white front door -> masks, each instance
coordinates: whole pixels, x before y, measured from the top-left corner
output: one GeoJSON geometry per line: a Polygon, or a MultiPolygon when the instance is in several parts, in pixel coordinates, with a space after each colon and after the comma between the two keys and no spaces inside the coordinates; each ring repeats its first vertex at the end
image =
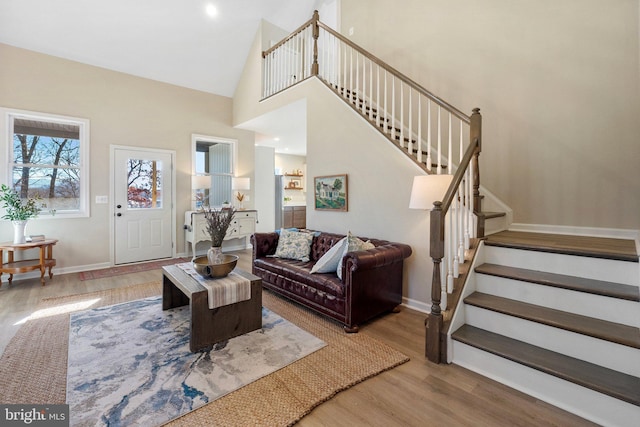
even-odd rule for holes
{"type": "Polygon", "coordinates": [[[173,252],[172,231],[172,154],[165,151],[141,150],[122,148],[115,148],[113,161],[114,169],[114,233],[115,264],[129,263],[171,257],[173,252]]]}

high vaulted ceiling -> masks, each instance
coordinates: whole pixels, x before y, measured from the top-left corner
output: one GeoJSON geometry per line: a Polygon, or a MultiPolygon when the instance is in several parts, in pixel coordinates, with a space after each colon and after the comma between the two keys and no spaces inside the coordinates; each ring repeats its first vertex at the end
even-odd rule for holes
{"type": "Polygon", "coordinates": [[[0,42],[14,46],[138,76],[215,94],[232,97],[252,43],[262,18],[288,31],[292,31],[311,17],[318,0],[67,0],[0,0],[0,42]],[[218,13],[214,18],[206,14],[207,5],[214,5],[218,13]]]}

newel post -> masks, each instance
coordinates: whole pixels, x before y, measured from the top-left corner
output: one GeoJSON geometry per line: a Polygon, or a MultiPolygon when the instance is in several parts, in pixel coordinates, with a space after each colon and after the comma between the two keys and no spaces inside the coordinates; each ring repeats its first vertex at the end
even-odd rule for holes
{"type": "MultiPolygon", "coordinates": [[[[472,159],[473,181],[473,209],[474,213],[480,213],[482,210],[481,203],[480,190],[479,192],[480,184],[479,155],[480,155],[482,144],[482,118],[479,108],[474,108],[470,120],[470,142],[476,145],[472,159]]],[[[480,216],[478,218],[477,237],[484,237],[484,217],[480,216]]]]}
{"type": "Polygon", "coordinates": [[[431,292],[431,299],[432,303],[430,313],[426,321],[426,340],[425,353],[428,360],[435,363],[441,363],[441,332],[443,325],[443,319],[441,307],[441,270],[440,266],[444,253],[444,213],[442,209],[442,202],[436,201],[430,215],[430,253],[433,263],[433,270],[431,292]]]}
{"type": "Polygon", "coordinates": [[[316,9],[313,14],[312,21],[313,52],[313,61],[311,71],[311,75],[317,76],[319,72],[318,55],[318,48],[319,28],[318,24],[319,18],[319,14],[316,9]]]}

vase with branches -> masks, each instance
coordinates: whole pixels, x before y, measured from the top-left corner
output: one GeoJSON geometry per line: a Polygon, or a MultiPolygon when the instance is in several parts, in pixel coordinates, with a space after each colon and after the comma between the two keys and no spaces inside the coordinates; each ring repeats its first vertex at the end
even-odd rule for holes
{"type": "Polygon", "coordinates": [[[221,248],[225,236],[236,212],[235,207],[216,209],[209,206],[204,206],[204,214],[207,224],[206,229],[210,236],[212,244],[211,248],[207,254],[209,264],[215,264],[220,263],[222,253],[221,248]]]}

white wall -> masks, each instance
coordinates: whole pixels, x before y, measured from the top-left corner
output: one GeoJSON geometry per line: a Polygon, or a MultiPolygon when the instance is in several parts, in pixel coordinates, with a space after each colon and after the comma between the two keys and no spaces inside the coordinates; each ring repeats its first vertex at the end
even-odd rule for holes
{"type": "Polygon", "coordinates": [[[275,151],[273,147],[257,146],[255,148],[255,206],[258,211],[259,221],[256,227],[256,232],[269,232],[275,230],[275,183],[274,174],[275,164],[274,160],[275,156],[275,151]]]}

